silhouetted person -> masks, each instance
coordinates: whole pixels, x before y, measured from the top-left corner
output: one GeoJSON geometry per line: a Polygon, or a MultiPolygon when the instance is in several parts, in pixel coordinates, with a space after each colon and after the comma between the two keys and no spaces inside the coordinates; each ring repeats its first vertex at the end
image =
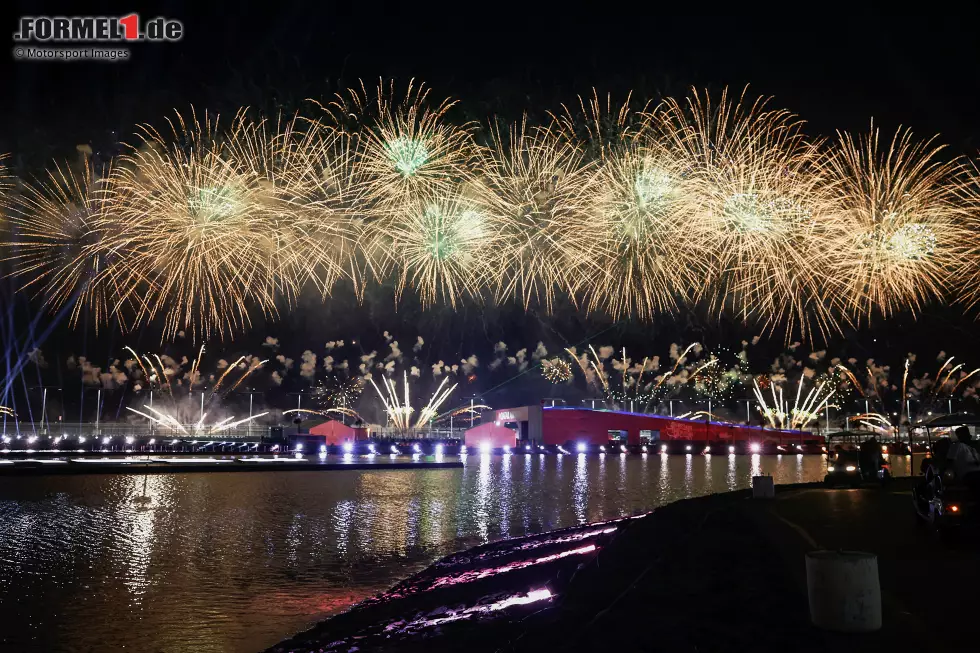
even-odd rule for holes
{"type": "Polygon", "coordinates": [[[960,426],[954,431],[955,441],[951,442],[945,456],[946,468],[951,468],[955,476],[954,482],[966,484],[975,488],[980,482],[980,452],[973,446],[972,435],[967,426],[960,426]]]}
{"type": "Polygon", "coordinates": [[[881,446],[873,434],[871,437],[860,445],[859,454],[861,473],[866,476],[872,475],[876,476],[881,464],[881,446]]]}

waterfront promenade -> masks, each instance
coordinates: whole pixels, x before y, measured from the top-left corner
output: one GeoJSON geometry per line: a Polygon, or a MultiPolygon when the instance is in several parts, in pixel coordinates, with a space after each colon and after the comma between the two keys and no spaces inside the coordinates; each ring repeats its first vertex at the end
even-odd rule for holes
{"type": "Polygon", "coordinates": [[[702,651],[787,650],[799,651],[938,650],[966,650],[972,637],[968,628],[950,628],[950,624],[971,624],[971,605],[944,599],[951,579],[965,589],[980,581],[975,548],[947,548],[935,534],[917,528],[910,503],[911,479],[897,479],[889,489],[827,489],[814,485],[779,488],[775,501],[754,501],[743,491],[677,502],[644,517],[604,525],[599,534],[580,529],[581,538],[549,543],[546,556],[534,541],[498,543],[493,555],[477,550],[452,556],[381,597],[277,647],[274,651],[344,651],[356,642],[359,650],[443,651],[638,650],[702,651]],[[878,554],[884,626],[878,634],[844,636],[821,631],[809,625],[803,554],[818,548],[865,550],[878,554]],[[939,631],[943,640],[929,640],[939,631]]]}

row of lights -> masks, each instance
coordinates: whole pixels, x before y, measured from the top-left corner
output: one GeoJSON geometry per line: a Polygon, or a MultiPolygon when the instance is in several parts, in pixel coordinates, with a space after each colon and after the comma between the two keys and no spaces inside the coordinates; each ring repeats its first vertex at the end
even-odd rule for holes
{"type": "MultiPolygon", "coordinates": [[[[493,445],[488,441],[483,441],[479,447],[481,453],[490,453],[493,445]]],[[[351,454],[354,449],[354,444],[348,441],[343,443],[342,447],[344,454],[351,454]]],[[[752,454],[761,453],[761,445],[757,443],[750,443],[749,449],[752,454]]],[[[588,444],[580,441],[576,446],[577,453],[585,453],[588,449],[588,444]]],[[[444,446],[441,442],[435,445],[435,454],[441,456],[444,452],[444,446]]],[[[368,447],[369,456],[377,453],[375,444],[371,443],[368,447]]],[[[412,447],[414,454],[420,454],[422,450],[420,444],[416,443],[412,447]]],[[[393,456],[401,453],[397,446],[391,444],[390,451],[393,456]]],[[[509,454],[513,451],[509,445],[505,445],[501,448],[504,454],[509,454]]],[[[464,456],[467,452],[467,445],[461,445],[459,453],[464,456]]],[[[668,451],[668,446],[664,444],[660,448],[660,453],[665,455],[668,451]]],[[[620,453],[627,453],[629,449],[624,445],[619,445],[620,453]]],[[[295,452],[302,452],[303,446],[300,442],[295,448],[295,452]]],[[[702,453],[711,454],[711,445],[705,447],[702,453]]],[[[728,446],[728,453],[734,454],[737,449],[733,446],[728,446]]],[[[325,454],[327,450],[326,445],[320,445],[320,453],[325,454]]],[[[607,449],[605,445],[600,445],[598,448],[601,453],[605,453],[607,449]]],[[[559,445],[557,450],[564,454],[570,453],[559,445]]],[[[647,445],[641,445],[641,451],[645,453],[649,450],[647,445]]],[[[692,445],[685,445],[685,452],[692,452],[692,445]]],[[[525,451],[531,452],[533,447],[529,444],[525,446],[525,451]]],[[[126,437],[127,444],[132,444],[133,437],[126,437]]],[[[540,446],[540,451],[546,451],[546,446],[540,446]]],[[[109,438],[103,438],[103,443],[108,443],[109,438]]],[[[170,444],[176,444],[179,440],[173,440],[170,444]]],[[[796,444],[796,448],[802,450],[802,446],[796,444]]],[[[154,444],[155,440],[151,439],[148,444],[154,444]]],[[[197,444],[196,440],[190,444],[197,444]]]]}

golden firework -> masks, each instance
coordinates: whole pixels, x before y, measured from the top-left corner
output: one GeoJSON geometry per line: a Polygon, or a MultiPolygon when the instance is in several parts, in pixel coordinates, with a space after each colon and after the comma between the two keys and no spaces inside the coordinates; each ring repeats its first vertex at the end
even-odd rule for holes
{"type": "Polygon", "coordinates": [[[167,138],[150,126],[142,129],[143,144],[124,157],[113,188],[125,197],[117,216],[98,221],[107,229],[119,221],[123,226],[108,243],[112,251],[120,253],[131,290],[126,296],[137,305],[136,322],[144,322],[163,314],[164,338],[183,330],[206,337],[214,333],[222,337],[251,324],[250,311],[253,307],[269,317],[277,314],[276,300],[279,296],[294,297],[300,280],[280,274],[283,242],[269,224],[266,205],[269,195],[262,178],[233,158],[234,148],[227,146],[227,135],[219,131],[217,118],[205,116],[201,122],[193,112],[188,122],[179,114],[170,123],[172,134],[167,138]]]}
{"type": "Polygon", "coordinates": [[[642,117],[648,108],[649,102],[637,110],[632,106],[632,93],[628,94],[626,100],[618,106],[612,101],[612,95],[607,93],[603,99],[594,88],[590,97],[577,96],[577,104],[563,105],[560,113],[551,115],[554,129],[558,137],[575,147],[583,147],[587,156],[601,160],[629,145],[642,133],[642,117]]]}
{"type": "Polygon", "coordinates": [[[22,283],[21,288],[38,296],[49,310],[56,311],[70,305],[70,324],[76,324],[85,309],[89,311],[96,329],[114,314],[120,314],[121,325],[125,326],[125,317],[119,309],[119,299],[126,291],[120,284],[115,255],[105,242],[120,230],[116,216],[120,207],[117,194],[113,192],[113,176],[97,177],[85,158],[79,172],[67,165],[48,170],[46,177],[28,183],[11,199],[10,240],[4,244],[7,259],[22,283]]]}
{"type": "Polygon", "coordinates": [[[441,300],[455,307],[458,301],[464,298],[477,296],[490,271],[480,258],[483,252],[494,248],[495,238],[486,215],[479,204],[458,194],[413,202],[405,208],[404,218],[392,224],[387,240],[387,255],[392,259],[397,270],[399,294],[408,284],[415,288],[424,306],[441,300]]]}
{"type": "Polygon", "coordinates": [[[448,122],[446,114],[456,103],[450,99],[429,103],[430,88],[411,79],[402,96],[393,80],[381,82],[370,91],[361,83],[359,89],[350,89],[325,106],[332,129],[350,134],[355,141],[356,164],[367,185],[366,194],[374,209],[386,218],[397,217],[404,204],[422,198],[448,195],[455,191],[457,185],[470,177],[475,159],[476,149],[472,139],[473,123],[458,125],[448,122]]]}
{"type": "Polygon", "coordinates": [[[573,372],[570,364],[562,358],[555,358],[554,359],[542,361],[542,365],[541,370],[544,377],[553,384],[565,383],[573,378],[573,372]]]}
{"type": "Polygon", "coordinates": [[[837,279],[844,307],[859,320],[869,320],[875,315],[887,316],[902,310],[918,311],[926,302],[943,297],[968,243],[977,241],[974,233],[965,227],[964,208],[959,200],[961,167],[957,161],[943,161],[938,157],[943,148],[932,141],[915,142],[909,130],[900,130],[888,141],[881,141],[874,124],[867,136],[840,135],[840,143],[827,155],[824,165],[827,177],[826,187],[833,193],[839,218],[825,237],[835,255],[832,261],[832,277],[837,279]]]}
{"type": "Polygon", "coordinates": [[[675,312],[679,302],[690,298],[694,288],[711,273],[711,258],[705,255],[704,244],[712,242],[690,193],[683,162],[656,140],[650,139],[610,153],[598,168],[590,184],[589,210],[586,222],[579,227],[593,235],[594,240],[589,253],[594,266],[583,266],[579,268],[577,289],[583,295],[589,309],[599,308],[615,317],[626,315],[649,319],[658,314],[675,312]]]}
{"type": "Polygon", "coordinates": [[[492,130],[483,174],[474,185],[474,195],[490,222],[489,230],[498,238],[499,246],[487,249],[485,263],[494,274],[492,285],[498,302],[518,298],[526,308],[533,299],[550,311],[557,290],[572,294],[577,284],[578,270],[595,268],[591,255],[596,239],[596,233],[576,227],[587,221],[589,189],[593,163],[585,162],[581,150],[561,139],[551,129],[530,129],[523,121],[508,131],[492,130]]]}
{"type": "Polygon", "coordinates": [[[675,155],[687,161],[687,200],[695,203],[693,227],[707,227],[701,234],[704,255],[714,257],[711,283],[694,287],[708,291],[707,304],[715,312],[729,311],[744,321],[758,321],[768,328],[785,325],[788,334],[798,327],[805,338],[815,329],[824,335],[840,328],[826,300],[828,250],[825,244],[826,220],[833,219],[828,191],[819,174],[819,142],[807,141],[802,131],[802,121],[788,111],[769,108],[767,99],[750,100],[745,89],[737,99],[724,90],[715,104],[709,96],[695,91],[684,101],[669,99],[649,117],[648,129],[666,142],[675,155]]]}
{"type": "Polygon", "coordinates": [[[276,124],[268,120],[252,121],[244,110],[236,118],[227,147],[232,159],[246,174],[255,176],[264,193],[257,194],[259,208],[271,234],[279,241],[274,250],[278,259],[271,264],[278,274],[296,280],[299,286],[308,281],[314,283],[325,298],[339,278],[350,278],[360,282],[362,277],[356,247],[362,188],[354,176],[352,155],[347,135],[327,130],[322,124],[297,117],[286,119],[280,116],[276,124]]]}
{"type": "Polygon", "coordinates": [[[551,115],[546,127],[494,122],[475,144],[476,124],[451,122],[452,100],[432,101],[428,88],[413,81],[400,89],[391,81],[344,91],[326,104],[320,117],[255,118],[243,109],[225,131],[214,116],[176,116],[163,132],[144,126],[137,145],[105,177],[64,165],[8,194],[0,169],[0,201],[11,207],[1,254],[26,289],[55,311],[70,306],[72,323],[86,310],[99,325],[117,317],[123,326],[160,321],[166,338],[186,329],[193,337],[230,334],[248,327],[255,315],[274,317],[310,284],[326,299],[337,283],[350,279],[360,299],[371,279],[417,292],[424,305],[493,297],[551,309],[557,297],[612,316],[650,319],[694,305],[811,340],[827,337],[844,326],[951,298],[973,308],[980,300],[980,173],[957,160],[945,161],[933,141],[917,142],[906,129],[882,143],[874,127],[867,137],[842,136],[833,148],[804,136],[801,119],[766,100],[724,92],[715,97],[696,91],[681,99],[667,99],[652,111],[593,93],[551,115]]]}

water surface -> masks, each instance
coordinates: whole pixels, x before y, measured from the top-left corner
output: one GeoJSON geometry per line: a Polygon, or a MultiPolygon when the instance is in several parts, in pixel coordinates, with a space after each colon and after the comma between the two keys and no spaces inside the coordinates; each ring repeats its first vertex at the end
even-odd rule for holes
{"type": "MultiPolygon", "coordinates": [[[[318,472],[265,472],[0,478],[0,608],[5,626],[0,629],[0,649],[23,651],[258,651],[383,589],[449,553],[479,543],[645,511],[682,498],[747,487],[753,474],[770,473],[778,484],[821,480],[825,463],[821,456],[516,455],[468,457],[464,469],[318,472]]],[[[893,474],[907,474],[906,458],[893,458],[893,474]]]]}

